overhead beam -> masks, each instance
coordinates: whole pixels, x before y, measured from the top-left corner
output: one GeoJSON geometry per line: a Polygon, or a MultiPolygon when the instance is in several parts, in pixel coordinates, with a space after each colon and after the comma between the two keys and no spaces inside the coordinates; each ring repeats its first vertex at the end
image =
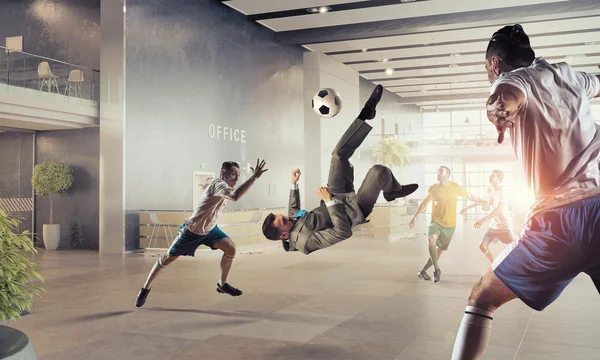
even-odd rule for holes
{"type": "Polygon", "coordinates": [[[429,16],[442,15],[506,8],[521,8],[532,5],[536,6],[546,3],[569,3],[573,1],[565,0],[504,0],[500,2],[473,0],[450,1],[446,0],[433,0],[429,2],[414,2],[406,4],[399,2],[393,5],[367,8],[354,10],[336,11],[299,16],[264,20],[258,22],[277,31],[299,30],[301,29],[362,23],[402,19],[416,18],[429,16]]]}
{"type": "MultiPolygon", "coordinates": [[[[479,40],[480,41],[489,40],[493,33],[498,30],[498,26],[492,25],[482,27],[458,29],[439,32],[422,33],[348,41],[328,43],[311,44],[306,47],[314,51],[318,51],[326,53],[345,51],[355,51],[365,49],[372,49],[396,47],[421,46],[425,45],[463,42],[479,40]]],[[[525,31],[529,36],[542,36],[567,33],[572,32],[583,32],[600,29],[600,16],[591,16],[587,17],[579,18],[575,21],[572,19],[564,19],[548,21],[532,22],[522,24],[525,31]]]]}
{"type": "MultiPolygon", "coordinates": [[[[483,51],[475,54],[470,54],[464,55],[457,53],[451,55],[423,58],[418,58],[387,61],[374,61],[356,64],[346,64],[350,67],[360,72],[383,70],[390,68],[396,69],[403,68],[432,67],[448,66],[454,64],[458,65],[481,64],[485,57],[485,47],[482,47],[483,51]]],[[[600,54],[600,42],[596,45],[580,45],[565,47],[546,48],[538,49],[534,48],[537,56],[541,56],[547,59],[565,58],[567,56],[571,56],[600,54]]],[[[581,41],[577,35],[571,35],[572,41],[581,41]]],[[[600,30],[596,34],[600,39],[600,30]]],[[[385,60],[388,58],[384,58],[380,60],[385,60]]]]}
{"type": "Polygon", "coordinates": [[[516,8],[498,9],[460,13],[451,16],[441,15],[407,19],[403,19],[337,26],[322,27],[320,28],[278,32],[274,33],[274,41],[282,45],[301,45],[325,42],[346,41],[351,40],[426,32],[442,31],[462,28],[467,23],[469,27],[496,26],[502,26],[508,23],[519,23],[580,17],[600,14],[600,3],[596,0],[582,0],[565,3],[554,3],[516,8]]]}
{"type": "MultiPolygon", "coordinates": [[[[488,45],[488,40],[483,41],[466,42],[450,44],[400,48],[396,49],[353,52],[341,54],[329,54],[329,56],[340,62],[352,62],[369,61],[386,58],[391,59],[403,59],[450,55],[452,54],[483,53],[488,45]]],[[[590,31],[588,32],[581,32],[574,34],[560,34],[549,36],[530,36],[531,46],[536,50],[549,47],[559,46],[562,48],[569,46],[575,43],[581,44],[588,43],[600,42],[600,31],[590,31]]]]}

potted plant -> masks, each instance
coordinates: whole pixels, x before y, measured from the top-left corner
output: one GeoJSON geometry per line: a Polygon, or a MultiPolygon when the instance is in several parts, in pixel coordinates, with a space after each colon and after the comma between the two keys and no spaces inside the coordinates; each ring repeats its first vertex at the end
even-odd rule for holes
{"type": "Polygon", "coordinates": [[[37,195],[50,198],[50,224],[43,224],[43,239],[46,249],[51,250],[56,250],[59,246],[61,230],[60,224],[53,224],[53,196],[56,194],[63,196],[71,186],[73,181],[72,171],[70,167],[62,163],[51,161],[36,164],[33,170],[32,181],[32,185],[37,195]]]}
{"type": "Polygon", "coordinates": [[[382,164],[392,169],[396,167],[400,170],[404,170],[410,163],[410,151],[409,147],[399,141],[394,137],[384,137],[377,143],[373,149],[373,162],[376,164],[382,164]]]}
{"type": "MultiPolygon", "coordinates": [[[[32,286],[31,281],[34,277],[43,282],[41,275],[36,271],[36,264],[32,259],[36,251],[33,243],[30,237],[31,233],[27,230],[19,234],[15,231],[19,223],[18,219],[10,217],[0,208],[0,323],[9,320],[15,320],[21,317],[24,311],[31,311],[33,297],[40,294],[43,289],[36,286],[32,286]]],[[[0,325],[0,359],[11,358],[35,359],[35,353],[26,335],[20,331],[9,327],[0,325]]]]}

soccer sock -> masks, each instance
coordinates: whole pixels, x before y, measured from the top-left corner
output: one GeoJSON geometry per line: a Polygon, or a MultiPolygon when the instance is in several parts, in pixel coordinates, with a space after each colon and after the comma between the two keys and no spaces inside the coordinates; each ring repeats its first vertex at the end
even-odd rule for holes
{"type": "Polygon", "coordinates": [[[476,360],[481,358],[488,344],[491,331],[493,317],[493,313],[473,306],[467,306],[455,342],[451,360],[476,360]]]}
{"type": "Polygon", "coordinates": [[[424,266],[421,271],[425,272],[426,271],[433,265],[433,263],[430,257],[427,262],[424,266]]]}
{"type": "Polygon", "coordinates": [[[434,266],[435,270],[437,270],[439,269],[438,262],[438,249],[436,245],[434,245],[429,247],[429,251],[432,262],[434,266]]]}

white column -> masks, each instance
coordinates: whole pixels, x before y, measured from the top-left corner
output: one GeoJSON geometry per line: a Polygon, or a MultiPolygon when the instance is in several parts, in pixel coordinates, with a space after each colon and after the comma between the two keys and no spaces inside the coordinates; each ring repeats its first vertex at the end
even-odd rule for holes
{"type": "Polygon", "coordinates": [[[124,146],[125,112],[125,20],[126,0],[101,0],[101,34],[100,97],[100,173],[99,250],[101,254],[124,254],[125,245],[124,146]]]}
{"type": "MultiPolygon", "coordinates": [[[[305,189],[301,192],[304,196],[303,208],[311,209],[319,205],[319,200],[316,193],[318,187],[327,185],[331,153],[343,133],[359,113],[359,76],[357,71],[343,64],[324,54],[317,52],[306,52],[304,56],[304,87],[305,119],[304,123],[305,133],[305,171],[303,171],[305,189]],[[321,118],[311,109],[311,99],[322,88],[333,88],[342,96],[342,111],[333,118],[321,118]]],[[[355,180],[362,180],[362,174],[355,174],[355,180]]]]}

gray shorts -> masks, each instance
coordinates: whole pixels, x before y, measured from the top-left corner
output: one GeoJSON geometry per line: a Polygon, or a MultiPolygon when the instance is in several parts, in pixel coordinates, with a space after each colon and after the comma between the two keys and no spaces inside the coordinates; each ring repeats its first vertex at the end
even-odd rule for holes
{"type": "Polygon", "coordinates": [[[483,238],[481,242],[490,243],[497,243],[498,240],[505,244],[509,244],[515,241],[515,236],[511,229],[506,229],[500,230],[492,229],[488,229],[483,238]]]}

